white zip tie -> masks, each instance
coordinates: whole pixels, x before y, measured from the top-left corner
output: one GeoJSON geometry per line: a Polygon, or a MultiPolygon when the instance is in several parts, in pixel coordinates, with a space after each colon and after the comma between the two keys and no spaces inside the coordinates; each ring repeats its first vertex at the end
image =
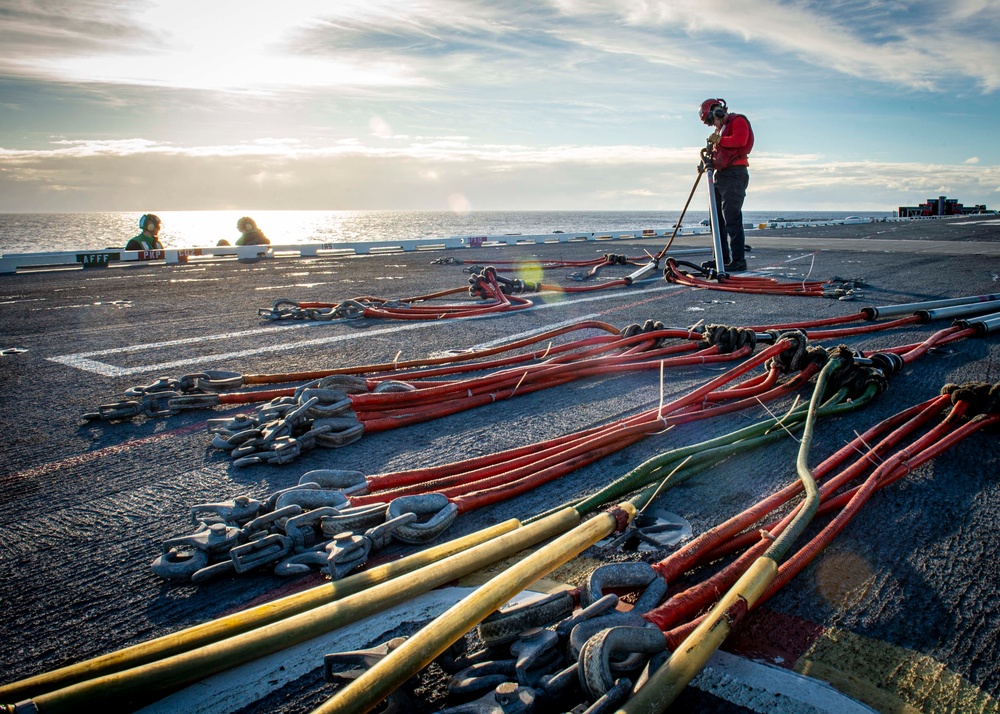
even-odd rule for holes
{"type": "Polygon", "coordinates": [[[529,373],[526,369],[522,374],[522,375],[518,382],[511,393],[511,397],[515,396],[517,391],[529,373]]]}
{"type": "Polygon", "coordinates": [[[867,452],[863,451],[857,447],[853,447],[855,451],[871,462],[874,466],[878,466],[884,463],[884,459],[878,454],[874,452],[874,448],[864,440],[860,434],[855,429],[854,434],[861,440],[861,442],[868,450],[867,452]]]}
{"type": "Polygon", "coordinates": [[[664,360],[660,360],[660,391],[659,404],[657,414],[658,419],[662,421],[663,420],[662,411],[664,404],[664,360]]]}
{"type": "Polygon", "coordinates": [[[805,283],[807,282],[813,271],[815,260],[815,253],[813,253],[811,257],[811,261],[810,268],[802,282],[802,290],[805,291],[805,283]]]}
{"type": "MultiPolygon", "coordinates": [[[[759,397],[755,397],[758,402],[776,422],[775,426],[779,426],[797,443],[801,443],[800,439],[785,426],[784,421],[798,406],[800,399],[799,395],[796,395],[793,404],[783,417],[779,418],[775,413],[771,411],[763,401],[759,397]]],[[[765,435],[771,432],[771,428],[765,432],[765,435]]]]}

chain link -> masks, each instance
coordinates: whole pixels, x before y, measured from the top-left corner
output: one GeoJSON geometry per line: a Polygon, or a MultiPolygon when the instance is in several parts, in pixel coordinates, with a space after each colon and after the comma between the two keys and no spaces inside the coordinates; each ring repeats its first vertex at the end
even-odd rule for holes
{"type": "MultiPolygon", "coordinates": [[[[263,500],[241,495],[231,500],[193,505],[188,511],[196,529],[191,533],[163,541],[160,554],[152,563],[153,572],[166,579],[200,583],[219,576],[241,574],[269,567],[278,575],[299,575],[316,568],[325,569],[333,579],[342,578],[366,562],[371,552],[387,547],[394,540],[409,544],[425,543],[443,533],[455,520],[458,508],[441,493],[403,496],[390,502],[351,507],[348,494],[361,494],[367,490],[367,481],[361,472],[342,470],[314,470],[302,475],[297,485],[276,491],[263,500]]],[[[283,458],[284,443],[281,437],[273,451],[254,453],[240,458],[260,463],[283,458]]]]}

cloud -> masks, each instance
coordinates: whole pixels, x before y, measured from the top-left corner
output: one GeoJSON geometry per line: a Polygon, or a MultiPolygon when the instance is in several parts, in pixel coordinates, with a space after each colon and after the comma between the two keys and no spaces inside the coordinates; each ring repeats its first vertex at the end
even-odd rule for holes
{"type": "MultiPolygon", "coordinates": [[[[292,3],[249,3],[236,0],[159,0],[141,4],[86,1],[67,6],[55,0],[13,2],[0,33],[0,73],[73,82],[99,82],[239,91],[260,91],[312,87],[340,88],[441,87],[530,84],[533,78],[571,75],[574,69],[598,70],[602,58],[617,57],[651,68],[662,65],[708,77],[786,76],[789,55],[820,70],[924,90],[939,90],[957,75],[973,79],[989,92],[1000,88],[1000,13],[996,2],[917,0],[885,3],[866,0],[634,0],[555,0],[533,3],[379,0],[299,1],[292,3]]],[[[627,83],[630,78],[611,65],[604,73],[627,83]]]]}
{"type": "Polygon", "coordinates": [[[366,6],[371,12],[392,4],[375,1],[368,3],[341,2],[330,4],[306,0],[280,4],[216,0],[212,3],[190,0],[174,0],[142,3],[104,3],[92,0],[67,6],[50,0],[37,4],[18,2],[8,14],[15,19],[0,30],[0,73],[13,76],[64,81],[243,91],[295,87],[418,86],[425,83],[400,61],[368,53],[351,56],[316,56],[296,51],[294,38],[324,18],[350,12],[364,15],[366,6]]]}
{"type": "Polygon", "coordinates": [[[283,4],[214,0],[79,0],[0,0],[0,92],[7,110],[0,118],[0,167],[0,202],[10,210],[89,210],[144,204],[160,190],[163,200],[183,208],[258,203],[277,207],[448,208],[448,195],[462,195],[476,208],[677,208],[690,189],[703,134],[693,115],[698,100],[717,92],[751,115],[758,134],[749,202],[822,201],[912,203],[904,194],[937,191],[921,175],[941,170],[962,199],[998,186],[996,149],[966,130],[970,115],[993,116],[1000,82],[1000,4],[995,0],[826,0],[515,0],[501,4],[479,0],[301,0],[283,4]],[[792,103],[816,112],[808,121],[788,122],[792,103]],[[856,157],[896,158],[897,163],[848,163],[856,157]],[[954,167],[950,156],[972,157],[954,167]],[[888,113],[900,118],[885,130],[888,113]]]}
{"type": "MultiPolygon", "coordinates": [[[[45,150],[0,150],[0,211],[85,210],[175,210],[218,209],[244,206],[262,209],[451,210],[678,210],[684,203],[697,175],[691,160],[695,147],[673,149],[631,144],[601,146],[563,145],[536,148],[513,144],[477,144],[470,141],[414,142],[388,147],[354,143],[311,146],[295,140],[274,139],[250,144],[185,147],[136,139],[94,142],[61,139],[45,150]]],[[[833,161],[817,154],[781,155],[764,153],[753,158],[748,208],[821,208],[839,204],[839,210],[887,210],[940,194],[942,188],[966,203],[980,202],[1000,184],[1000,167],[979,165],[833,161]]]]}
{"type": "Polygon", "coordinates": [[[372,135],[384,139],[391,138],[393,134],[391,126],[384,119],[379,116],[374,116],[369,120],[368,125],[372,135]]]}
{"type": "Polygon", "coordinates": [[[650,164],[681,163],[688,165],[699,150],[693,147],[671,148],[627,145],[597,146],[560,145],[544,147],[533,147],[521,145],[477,144],[463,136],[438,139],[428,139],[392,147],[367,145],[356,139],[323,146],[310,146],[295,138],[273,138],[242,144],[201,145],[188,147],[136,138],[112,140],[80,140],[58,139],[51,142],[55,148],[38,150],[19,150],[0,148],[0,160],[10,164],[62,158],[81,158],[93,156],[115,156],[137,160],[151,154],[193,157],[253,157],[268,159],[326,158],[353,155],[375,158],[412,158],[437,163],[448,163],[472,160],[519,164],[606,163],[650,164]]]}
{"type": "Polygon", "coordinates": [[[912,162],[848,162],[824,161],[799,165],[758,159],[757,168],[752,175],[750,191],[757,205],[786,206],[813,209],[827,207],[833,210],[875,209],[888,210],[901,205],[914,205],[928,198],[947,195],[969,205],[985,202],[985,197],[1000,177],[1000,167],[972,167],[967,165],[927,164],[912,162]],[[802,201],[803,197],[811,197],[814,204],[802,201]]]}
{"type": "MultiPolygon", "coordinates": [[[[767,59],[752,61],[751,71],[757,72],[763,63],[775,74],[782,74],[781,55],[792,55],[807,63],[853,77],[904,85],[915,89],[936,90],[953,82],[956,73],[973,79],[989,92],[1000,88],[1000,48],[995,40],[1000,33],[1000,13],[996,2],[968,0],[955,4],[924,0],[891,3],[841,0],[819,3],[802,0],[609,0],[555,0],[555,5],[566,15],[594,20],[589,28],[609,28],[601,48],[620,47],[622,52],[647,52],[645,45],[631,46],[621,43],[622,27],[638,34],[652,35],[647,29],[655,28],[676,39],[680,30],[689,38],[705,40],[727,35],[740,40],[767,59]]],[[[746,48],[720,47],[730,61],[721,61],[718,52],[700,55],[735,74],[747,75],[746,48]]],[[[681,60],[674,54],[658,57],[654,47],[651,56],[677,66],[698,67],[698,59],[681,60]]],[[[692,50],[690,43],[671,43],[692,50]]]]}

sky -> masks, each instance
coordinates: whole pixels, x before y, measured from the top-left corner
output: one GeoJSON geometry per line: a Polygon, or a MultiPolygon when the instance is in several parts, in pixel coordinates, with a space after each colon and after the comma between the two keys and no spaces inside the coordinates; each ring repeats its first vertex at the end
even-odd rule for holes
{"type": "MultiPolygon", "coordinates": [[[[696,116],[701,100],[718,96],[750,119],[756,135],[746,210],[888,211],[944,194],[965,203],[1000,207],[1000,0],[285,0],[278,2],[214,0],[0,0],[0,212],[304,209],[343,210],[680,210],[690,196],[708,130],[696,116]]],[[[692,209],[707,209],[707,198],[697,192],[692,209]]]]}

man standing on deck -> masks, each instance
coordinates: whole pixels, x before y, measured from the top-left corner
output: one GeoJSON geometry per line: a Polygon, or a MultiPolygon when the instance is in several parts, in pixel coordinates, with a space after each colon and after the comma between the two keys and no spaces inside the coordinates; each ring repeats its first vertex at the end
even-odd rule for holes
{"type": "Polygon", "coordinates": [[[156,250],[162,250],[163,246],[158,239],[158,235],[161,223],[160,219],[154,214],[144,214],[139,220],[139,226],[142,232],[128,241],[125,250],[141,250],[145,251],[156,250]]]}
{"type": "Polygon", "coordinates": [[[749,120],[743,115],[728,112],[725,100],[720,98],[710,98],[701,103],[699,114],[703,123],[715,129],[707,140],[713,145],[712,156],[714,172],[715,196],[719,214],[721,250],[726,272],[739,272],[747,269],[745,257],[745,238],[742,209],[749,181],[748,164],[748,155],[753,148],[754,136],[749,120]]]}

